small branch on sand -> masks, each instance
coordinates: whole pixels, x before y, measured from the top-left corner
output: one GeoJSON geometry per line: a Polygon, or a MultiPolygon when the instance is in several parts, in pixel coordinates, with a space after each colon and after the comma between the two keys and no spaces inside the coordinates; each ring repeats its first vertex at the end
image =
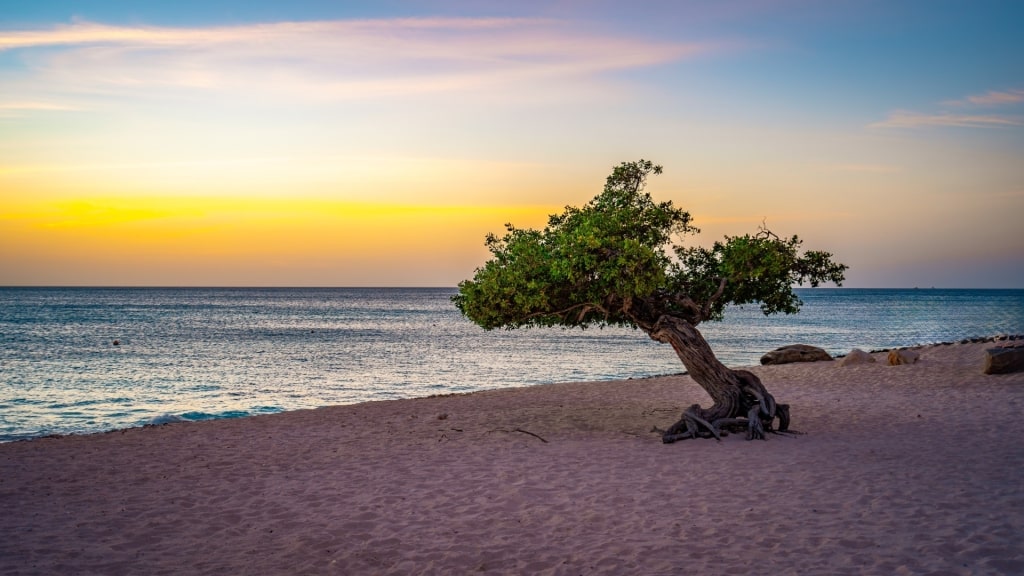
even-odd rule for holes
{"type": "Polygon", "coordinates": [[[548,441],[539,435],[529,431],[520,428],[516,428],[512,430],[502,429],[494,429],[487,432],[488,434],[491,432],[504,432],[508,433],[517,432],[526,434],[534,437],[540,440],[544,443],[548,443],[548,441]]]}
{"type": "Polygon", "coordinates": [[[542,437],[534,433],[518,428],[517,428],[513,431],[523,433],[537,438],[543,442],[544,443],[548,443],[548,441],[542,437]]]}

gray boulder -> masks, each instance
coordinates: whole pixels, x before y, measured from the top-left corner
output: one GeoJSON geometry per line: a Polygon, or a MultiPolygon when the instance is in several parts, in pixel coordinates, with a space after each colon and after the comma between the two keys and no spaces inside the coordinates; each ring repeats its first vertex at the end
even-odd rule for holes
{"type": "Polygon", "coordinates": [[[1015,346],[1013,347],[1004,347],[990,348],[985,351],[985,361],[983,373],[987,374],[1006,374],[1020,371],[1024,371],[1024,347],[1015,346]]]}
{"type": "Polygon", "coordinates": [[[799,344],[780,347],[761,356],[760,363],[764,365],[787,364],[787,363],[806,362],[827,361],[833,359],[824,349],[808,345],[799,344]]]}

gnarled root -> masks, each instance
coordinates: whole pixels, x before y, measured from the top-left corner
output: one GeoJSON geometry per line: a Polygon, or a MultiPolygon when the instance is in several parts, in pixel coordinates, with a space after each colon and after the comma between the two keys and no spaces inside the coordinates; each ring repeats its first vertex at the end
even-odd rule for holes
{"type": "Polygon", "coordinates": [[[737,377],[740,384],[742,408],[746,408],[747,422],[747,439],[766,439],[766,434],[788,430],[789,422],[789,404],[777,404],[774,398],[763,385],[758,377],[749,371],[735,369],[734,373],[737,377]],[[775,430],[773,425],[775,418],[779,418],[779,429],[775,430]]]}
{"type": "Polygon", "coordinates": [[[680,419],[665,432],[662,437],[664,443],[670,443],[688,438],[711,437],[721,440],[722,434],[717,426],[709,422],[704,418],[703,411],[698,404],[694,404],[683,413],[680,419]]]}
{"type": "Polygon", "coordinates": [[[708,421],[706,412],[697,405],[693,405],[684,412],[679,420],[662,435],[663,443],[672,443],[676,441],[691,438],[706,438],[713,437],[719,440],[730,431],[745,430],[747,439],[766,439],[768,433],[783,433],[788,431],[790,421],[789,404],[777,404],[774,398],[753,373],[742,370],[734,370],[741,393],[739,402],[730,410],[735,416],[708,421]],[[780,422],[777,430],[773,426],[776,417],[780,422]]]}
{"type": "Polygon", "coordinates": [[[789,408],[789,404],[778,404],[776,410],[779,421],[779,426],[777,430],[779,432],[785,432],[789,431],[789,425],[790,421],[789,408]]]}

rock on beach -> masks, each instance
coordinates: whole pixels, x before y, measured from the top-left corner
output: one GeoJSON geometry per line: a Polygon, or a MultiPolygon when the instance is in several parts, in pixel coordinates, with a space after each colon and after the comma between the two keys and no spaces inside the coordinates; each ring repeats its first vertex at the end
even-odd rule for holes
{"type": "Polygon", "coordinates": [[[860,364],[876,363],[876,359],[870,354],[858,348],[854,348],[844,357],[838,362],[838,366],[846,366],[860,364]]]}
{"type": "Polygon", "coordinates": [[[983,372],[986,374],[1006,374],[1017,372],[1024,371],[1024,346],[1003,346],[1005,347],[990,348],[985,351],[984,367],[983,372]]]}
{"type": "Polygon", "coordinates": [[[806,344],[795,344],[781,347],[767,353],[760,358],[761,365],[772,365],[793,363],[800,362],[806,362],[829,361],[833,359],[824,349],[806,344]]]}

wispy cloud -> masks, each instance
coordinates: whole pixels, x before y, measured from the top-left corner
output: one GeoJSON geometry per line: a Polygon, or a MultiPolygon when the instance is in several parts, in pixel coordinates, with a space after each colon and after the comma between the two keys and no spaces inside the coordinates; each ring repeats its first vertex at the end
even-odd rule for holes
{"type": "Polygon", "coordinates": [[[413,30],[418,29],[481,30],[544,22],[537,19],[393,19],[379,20],[283,22],[237,26],[178,28],[148,26],[128,27],[82,21],[40,30],[11,30],[0,32],[0,50],[19,48],[64,45],[104,44],[168,45],[220,44],[251,40],[256,36],[265,41],[292,38],[301,35],[320,35],[324,33],[357,34],[373,31],[413,30]]]}
{"type": "Polygon", "coordinates": [[[978,115],[945,113],[931,114],[902,111],[898,111],[890,114],[885,120],[868,125],[872,128],[908,128],[941,127],[983,128],[998,127],[1011,127],[1024,125],[1024,121],[1020,118],[1010,116],[994,115],[978,115]]]}
{"type": "Polygon", "coordinates": [[[978,128],[1011,127],[1024,125],[1024,116],[991,113],[993,108],[1010,106],[1024,102],[1024,90],[1012,89],[966,96],[962,99],[945,101],[940,104],[945,110],[932,113],[926,113],[910,111],[893,111],[885,120],[868,124],[872,128],[917,128],[940,127],[978,128]],[[986,113],[964,113],[972,110],[986,113]],[[953,108],[958,112],[949,112],[953,108]]]}
{"type": "Polygon", "coordinates": [[[76,111],[82,109],[80,106],[52,102],[34,101],[20,101],[8,102],[0,101],[0,118],[16,118],[25,116],[29,114],[35,113],[76,111]]]}
{"type": "Polygon", "coordinates": [[[710,45],[655,41],[581,31],[562,21],[538,19],[453,19],[449,18],[295,22],[201,28],[125,27],[83,22],[42,30],[0,31],[0,51],[17,52],[28,64],[29,82],[64,92],[102,93],[172,87],[195,90],[247,90],[262,94],[281,92],[328,99],[378,98],[394,95],[521,86],[523,82],[537,83],[584,79],[612,71],[664,64],[711,50],[710,45]]]}
{"type": "Polygon", "coordinates": [[[984,94],[975,95],[971,95],[961,100],[954,100],[946,103],[955,106],[974,105],[972,106],[990,107],[1001,106],[1024,103],[1024,90],[1018,89],[1001,91],[990,91],[984,94]]]}
{"type": "Polygon", "coordinates": [[[22,101],[20,102],[0,102],[0,110],[23,110],[30,111],[34,110],[49,111],[56,111],[79,110],[80,107],[46,102],[34,102],[22,101]]]}

